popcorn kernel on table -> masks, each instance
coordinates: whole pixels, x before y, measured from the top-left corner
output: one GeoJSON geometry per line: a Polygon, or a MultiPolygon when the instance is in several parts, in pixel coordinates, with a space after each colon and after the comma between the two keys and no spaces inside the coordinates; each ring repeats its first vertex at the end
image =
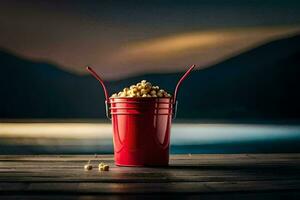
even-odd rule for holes
{"type": "Polygon", "coordinates": [[[84,170],[87,171],[92,170],[92,168],[93,168],[91,164],[88,164],[84,165],[84,170]]]}
{"type": "Polygon", "coordinates": [[[109,171],[109,166],[103,163],[100,163],[99,166],[99,171],[109,171]]]}
{"type": "Polygon", "coordinates": [[[108,165],[104,165],[103,168],[104,171],[109,171],[109,166],[108,165]]]}
{"type": "Polygon", "coordinates": [[[100,167],[104,166],[105,164],[101,162],[98,166],[100,170],[100,167]]]}
{"type": "Polygon", "coordinates": [[[121,92],[116,93],[111,96],[111,98],[126,97],[130,98],[135,97],[143,97],[143,98],[147,97],[151,97],[155,98],[160,97],[158,98],[165,97],[169,98],[172,96],[164,90],[159,88],[161,87],[157,86],[153,86],[150,82],[145,81],[147,80],[142,80],[142,81],[136,84],[137,85],[132,85],[128,88],[129,87],[124,88],[121,92]]]}

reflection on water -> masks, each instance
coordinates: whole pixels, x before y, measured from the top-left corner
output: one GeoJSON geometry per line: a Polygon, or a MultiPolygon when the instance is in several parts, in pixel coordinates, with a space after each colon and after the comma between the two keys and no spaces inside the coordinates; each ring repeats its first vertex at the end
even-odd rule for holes
{"type": "MultiPolygon", "coordinates": [[[[272,125],[250,124],[187,124],[181,123],[172,125],[171,140],[171,153],[238,153],[293,152],[300,152],[300,125],[272,125]]],[[[71,153],[83,154],[90,153],[112,153],[112,129],[110,124],[102,123],[0,123],[0,149],[2,154],[19,154],[52,153],[58,154],[71,153]]]]}

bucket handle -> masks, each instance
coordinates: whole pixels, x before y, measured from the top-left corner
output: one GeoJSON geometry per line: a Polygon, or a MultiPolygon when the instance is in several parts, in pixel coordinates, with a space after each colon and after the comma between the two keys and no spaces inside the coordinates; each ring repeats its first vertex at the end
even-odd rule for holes
{"type": "Polygon", "coordinates": [[[107,99],[105,102],[106,116],[110,121],[111,119],[111,114],[109,112],[110,108],[109,107],[107,99]]]}
{"type": "Polygon", "coordinates": [[[191,72],[194,68],[195,66],[196,65],[192,65],[185,73],[180,79],[177,84],[174,92],[173,102],[175,103],[177,100],[177,96],[178,90],[182,83],[191,72]]]}
{"type": "Polygon", "coordinates": [[[176,117],[177,113],[177,109],[178,101],[176,101],[175,103],[174,101],[173,107],[174,111],[173,112],[172,120],[174,120],[176,117]]]}
{"type": "Polygon", "coordinates": [[[174,112],[173,119],[177,118],[176,117],[177,111],[177,106],[178,102],[177,99],[177,95],[179,88],[180,87],[182,83],[187,77],[191,72],[194,69],[195,65],[192,65],[185,73],[180,79],[177,84],[174,92],[173,103],[174,101],[174,112]]]}
{"type": "Polygon", "coordinates": [[[109,111],[108,106],[109,98],[106,86],[105,86],[104,82],[101,78],[90,66],[86,66],[86,70],[90,72],[91,74],[92,75],[99,81],[104,91],[105,99],[106,114],[107,118],[111,120],[111,116],[109,115],[109,111]]]}
{"type": "MultiPolygon", "coordinates": [[[[105,103],[106,113],[107,118],[111,120],[111,116],[109,113],[109,107],[108,102],[109,104],[109,98],[106,86],[105,86],[104,82],[98,74],[89,66],[87,66],[86,69],[88,71],[99,81],[104,91],[106,101],[105,99],[105,103]]],[[[191,72],[194,69],[195,65],[192,65],[185,73],[180,79],[177,84],[174,93],[173,101],[174,103],[174,114],[172,118],[173,119],[177,118],[176,117],[177,111],[177,107],[178,103],[177,100],[177,96],[178,90],[182,83],[191,72]]]]}

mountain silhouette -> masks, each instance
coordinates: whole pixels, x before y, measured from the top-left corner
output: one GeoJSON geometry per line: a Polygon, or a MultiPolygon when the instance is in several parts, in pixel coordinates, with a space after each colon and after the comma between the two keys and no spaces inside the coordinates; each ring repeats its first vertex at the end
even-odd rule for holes
{"type": "MultiPolygon", "coordinates": [[[[202,70],[194,71],[189,78],[185,81],[180,89],[178,97],[178,118],[187,119],[200,119],[247,120],[300,119],[300,85],[299,81],[300,67],[300,35],[278,40],[265,44],[215,65],[202,70]]],[[[105,118],[103,91],[96,80],[89,75],[83,76],[72,74],[64,71],[51,64],[34,62],[20,58],[4,51],[0,51],[0,65],[1,69],[0,80],[0,118],[105,118]]],[[[141,80],[145,79],[172,92],[182,73],[169,73],[167,74],[150,74],[131,77],[121,80],[107,82],[110,93],[116,92],[141,80]]]]}
{"type": "Polygon", "coordinates": [[[0,90],[1,97],[0,102],[0,118],[70,118],[101,117],[104,110],[102,103],[102,92],[91,76],[79,76],[64,71],[51,64],[34,62],[19,58],[8,53],[1,51],[0,56],[1,75],[0,82],[1,85],[0,90]]]}

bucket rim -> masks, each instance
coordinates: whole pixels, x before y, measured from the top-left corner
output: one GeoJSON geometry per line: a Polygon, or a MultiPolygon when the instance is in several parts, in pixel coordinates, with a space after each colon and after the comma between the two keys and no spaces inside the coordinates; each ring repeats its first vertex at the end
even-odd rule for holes
{"type": "Polygon", "coordinates": [[[173,98],[169,97],[136,97],[119,97],[117,98],[110,98],[108,102],[109,103],[164,103],[173,104],[173,98]]]}
{"type": "Polygon", "coordinates": [[[109,97],[109,99],[172,99],[172,97],[109,97]]]}

